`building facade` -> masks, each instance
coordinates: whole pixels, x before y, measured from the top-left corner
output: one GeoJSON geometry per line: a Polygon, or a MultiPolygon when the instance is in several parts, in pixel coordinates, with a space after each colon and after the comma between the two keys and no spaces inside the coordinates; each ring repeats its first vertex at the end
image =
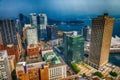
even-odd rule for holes
{"type": "Polygon", "coordinates": [[[7,44],[6,51],[7,49],[7,54],[10,55],[15,55],[15,57],[16,63],[19,59],[19,50],[18,45],[10,44],[8,46],[7,44]]]}
{"type": "Polygon", "coordinates": [[[0,80],[9,80],[7,79],[11,80],[11,76],[10,67],[8,59],[7,51],[5,49],[4,51],[0,51],[0,80]]]}
{"type": "Polygon", "coordinates": [[[23,33],[22,32],[24,25],[25,24],[31,23],[30,22],[29,18],[21,13],[20,12],[19,17],[16,21],[17,32],[18,31],[20,35],[20,37],[23,37],[23,33]]]}
{"type": "Polygon", "coordinates": [[[15,56],[16,55],[9,55],[8,58],[10,67],[11,73],[15,68],[16,63],[15,56]]]}
{"type": "MultiPolygon", "coordinates": [[[[44,72],[47,73],[45,75],[41,73],[42,65],[43,65],[47,64],[45,62],[41,62],[35,63],[27,64],[24,62],[21,62],[17,63],[16,69],[17,79],[22,80],[24,80],[23,76],[24,77],[28,77],[27,78],[26,80],[44,80],[42,79],[44,75],[45,76],[47,77],[48,75],[47,76],[48,72],[47,74],[48,71],[44,72]],[[26,75],[27,75],[28,76],[26,76],[26,75]]],[[[47,78],[45,79],[47,80],[47,78]]]]}
{"type": "Polygon", "coordinates": [[[48,71],[49,67],[46,65],[45,64],[41,70],[40,68],[40,74],[41,80],[49,80],[49,72],[48,71]]]}
{"type": "Polygon", "coordinates": [[[27,28],[31,28],[32,27],[31,24],[25,24],[22,31],[23,31],[23,41],[25,41],[27,37],[27,33],[26,32],[27,28]]]}
{"type": "Polygon", "coordinates": [[[67,77],[66,72],[66,67],[68,66],[65,65],[61,65],[63,66],[60,66],[49,68],[49,80],[56,80],[62,78],[66,78],[67,77]]]}
{"type": "Polygon", "coordinates": [[[58,34],[57,33],[58,29],[57,31],[57,26],[55,25],[48,25],[47,28],[47,39],[49,40],[53,40],[58,38],[58,34]]]}
{"type": "Polygon", "coordinates": [[[35,27],[37,28],[37,17],[36,13],[31,13],[30,16],[30,24],[35,27]]]}
{"type": "Polygon", "coordinates": [[[27,45],[36,44],[38,44],[38,37],[37,32],[37,28],[31,27],[32,28],[27,28],[26,32],[27,36],[27,45]]]}
{"type": "Polygon", "coordinates": [[[88,63],[95,68],[99,69],[101,67],[105,65],[108,61],[110,48],[112,33],[114,22],[114,18],[111,18],[107,15],[109,14],[105,14],[102,16],[97,17],[99,18],[93,18],[92,21],[92,30],[91,35],[90,48],[89,61],[88,63]]]}
{"type": "Polygon", "coordinates": [[[86,28],[85,26],[82,30],[82,35],[85,40],[86,41],[90,41],[91,33],[91,29],[88,25],[86,28]]]}
{"type": "Polygon", "coordinates": [[[51,50],[47,51],[46,53],[44,53],[43,57],[47,64],[48,64],[49,68],[48,73],[49,71],[49,80],[56,80],[62,78],[66,78],[67,74],[67,69],[66,71],[67,66],[66,65],[62,59],[63,58],[58,57],[55,52],[54,52],[51,50]]]}
{"type": "Polygon", "coordinates": [[[0,25],[1,29],[2,39],[4,40],[3,43],[6,47],[7,44],[11,44],[11,43],[15,44],[19,43],[17,41],[16,33],[16,29],[14,21],[11,19],[4,19],[0,21],[0,25]]]}
{"type": "Polygon", "coordinates": [[[82,36],[78,35],[76,31],[74,32],[72,33],[74,34],[66,36],[65,49],[66,49],[65,52],[65,58],[68,63],[71,63],[73,61],[77,63],[78,63],[84,60],[84,38],[83,40],[82,36]]]}
{"type": "Polygon", "coordinates": [[[38,17],[39,24],[38,31],[39,39],[41,40],[45,40],[47,36],[46,25],[47,27],[47,18],[46,14],[39,14],[39,19],[38,17]]]}
{"type": "Polygon", "coordinates": [[[31,45],[27,47],[27,55],[30,56],[39,56],[39,48],[35,45],[31,45]]]}

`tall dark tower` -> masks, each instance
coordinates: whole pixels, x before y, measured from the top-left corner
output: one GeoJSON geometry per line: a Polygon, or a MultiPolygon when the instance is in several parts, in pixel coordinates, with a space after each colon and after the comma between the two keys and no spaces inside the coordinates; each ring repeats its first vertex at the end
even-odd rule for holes
{"type": "Polygon", "coordinates": [[[23,37],[23,32],[22,31],[25,24],[29,24],[30,23],[29,18],[21,13],[20,12],[19,17],[16,21],[16,24],[17,32],[19,32],[20,36],[23,37]]]}
{"type": "Polygon", "coordinates": [[[88,63],[95,68],[98,69],[103,66],[108,62],[110,48],[112,33],[114,22],[114,18],[111,18],[107,15],[109,14],[105,14],[102,16],[97,17],[99,18],[93,18],[92,21],[92,28],[91,35],[90,50],[89,59],[88,63]]]}
{"type": "Polygon", "coordinates": [[[7,44],[12,44],[10,43],[17,44],[18,44],[17,41],[16,33],[16,29],[14,21],[11,19],[2,19],[4,20],[0,20],[1,33],[2,35],[3,43],[6,47],[7,44]]]}
{"type": "Polygon", "coordinates": [[[56,25],[48,25],[47,28],[47,36],[48,40],[53,40],[58,38],[57,32],[58,30],[56,25]]]}

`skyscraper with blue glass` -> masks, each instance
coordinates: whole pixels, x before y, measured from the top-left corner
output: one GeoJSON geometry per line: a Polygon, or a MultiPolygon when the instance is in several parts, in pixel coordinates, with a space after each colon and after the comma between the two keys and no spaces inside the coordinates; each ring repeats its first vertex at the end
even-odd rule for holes
{"type": "Polygon", "coordinates": [[[76,63],[78,63],[84,60],[84,40],[80,34],[79,36],[75,30],[72,34],[66,36],[65,40],[66,38],[66,40],[64,44],[65,48],[65,59],[67,63],[71,63],[73,61],[76,63]]]}

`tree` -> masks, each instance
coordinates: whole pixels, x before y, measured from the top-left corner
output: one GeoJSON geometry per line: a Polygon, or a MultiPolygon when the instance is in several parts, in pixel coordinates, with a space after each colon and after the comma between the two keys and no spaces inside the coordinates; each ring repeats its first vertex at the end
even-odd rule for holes
{"type": "Polygon", "coordinates": [[[83,72],[82,77],[86,77],[86,74],[84,73],[83,72]]]}
{"type": "Polygon", "coordinates": [[[80,72],[80,70],[76,63],[72,62],[71,65],[71,66],[76,73],[80,72]]]}
{"type": "Polygon", "coordinates": [[[109,74],[114,77],[117,77],[118,75],[116,72],[110,71],[109,74]]]}
{"type": "Polygon", "coordinates": [[[16,72],[15,68],[11,73],[12,79],[13,80],[17,80],[16,72]]]}
{"type": "Polygon", "coordinates": [[[98,77],[102,78],[103,76],[101,72],[97,72],[93,73],[94,76],[98,76],[98,77]]]}

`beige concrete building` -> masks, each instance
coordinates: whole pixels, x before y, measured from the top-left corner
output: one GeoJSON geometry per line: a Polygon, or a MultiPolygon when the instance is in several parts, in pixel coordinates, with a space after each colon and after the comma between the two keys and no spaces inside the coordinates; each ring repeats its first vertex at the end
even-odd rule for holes
{"type": "Polygon", "coordinates": [[[11,73],[15,68],[16,63],[15,56],[15,55],[10,55],[9,57],[8,55],[9,65],[10,63],[10,67],[11,73]]]}
{"type": "Polygon", "coordinates": [[[112,33],[114,22],[114,18],[111,18],[107,15],[109,14],[105,14],[102,16],[98,16],[98,18],[93,18],[92,21],[92,30],[91,35],[90,48],[89,59],[88,63],[95,68],[98,69],[104,65],[108,62],[110,48],[112,33]]]}

